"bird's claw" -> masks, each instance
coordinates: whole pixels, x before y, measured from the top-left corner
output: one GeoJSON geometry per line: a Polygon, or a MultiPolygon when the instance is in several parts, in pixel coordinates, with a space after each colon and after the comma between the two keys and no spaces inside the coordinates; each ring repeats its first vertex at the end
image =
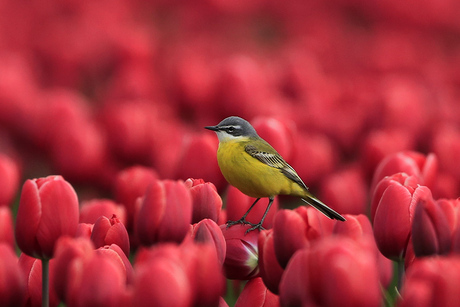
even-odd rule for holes
{"type": "Polygon", "coordinates": [[[262,223],[255,224],[250,222],[243,218],[239,219],[241,220],[233,221],[228,221],[227,224],[227,228],[239,224],[245,225],[249,225],[252,227],[248,229],[247,229],[245,233],[245,234],[249,233],[249,232],[257,229],[260,230],[258,231],[266,229],[262,226],[262,223]]]}

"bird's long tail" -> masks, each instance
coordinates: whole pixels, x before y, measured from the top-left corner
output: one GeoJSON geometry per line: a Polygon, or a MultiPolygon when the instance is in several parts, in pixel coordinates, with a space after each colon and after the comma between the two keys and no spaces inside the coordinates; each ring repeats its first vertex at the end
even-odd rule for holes
{"type": "Polygon", "coordinates": [[[318,210],[326,216],[331,219],[334,219],[342,221],[346,221],[346,219],[341,215],[326,205],[310,193],[308,191],[308,193],[304,198],[300,198],[303,199],[301,200],[312,206],[318,210]]]}

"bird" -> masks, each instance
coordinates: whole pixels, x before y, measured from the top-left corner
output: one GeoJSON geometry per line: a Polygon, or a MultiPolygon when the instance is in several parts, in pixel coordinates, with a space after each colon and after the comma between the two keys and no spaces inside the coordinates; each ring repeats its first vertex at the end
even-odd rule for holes
{"type": "Polygon", "coordinates": [[[246,232],[258,229],[263,230],[262,224],[274,200],[276,195],[288,195],[300,197],[305,202],[318,210],[329,218],[341,221],[347,221],[344,217],[326,205],[313,195],[297,173],[270,144],[261,138],[251,124],[243,118],[236,116],[230,116],[221,121],[218,125],[203,127],[216,133],[219,141],[217,152],[217,159],[220,170],[228,183],[247,195],[256,199],[240,220],[227,222],[227,227],[239,224],[246,224],[251,226],[246,232]],[[247,215],[261,198],[268,198],[268,205],[259,223],[252,223],[246,220],[247,215]]]}

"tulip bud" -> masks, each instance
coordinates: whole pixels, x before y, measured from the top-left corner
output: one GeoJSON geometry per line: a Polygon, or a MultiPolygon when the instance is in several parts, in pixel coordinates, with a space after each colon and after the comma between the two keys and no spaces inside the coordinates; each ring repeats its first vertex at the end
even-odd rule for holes
{"type": "Polygon", "coordinates": [[[92,232],[94,224],[83,223],[79,223],[77,227],[77,231],[76,232],[75,237],[80,237],[90,239],[91,237],[92,232]]]}
{"type": "Polygon", "coordinates": [[[18,264],[18,259],[13,250],[8,244],[2,243],[0,241],[0,305],[9,307],[22,306],[26,292],[26,287],[25,280],[18,264]]]}
{"type": "Polygon", "coordinates": [[[382,180],[376,188],[373,200],[373,205],[377,202],[376,195],[383,191],[376,207],[374,218],[374,235],[379,249],[384,256],[391,259],[403,259],[411,233],[411,228],[415,205],[421,200],[428,200],[432,198],[430,190],[426,187],[417,185],[409,181],[411,177],[407,177],[404,181],[404,176],[396,175],[390,178],[382,180]]]}
{"type": "MultiPolygon", "coordinates": [[[[228,220],[232,221],[236,221],[240,219],[246,212],[256,199],[248,196],[239,191],[238,189],[232,186],[229,186],[227,194],[226,205],[227,216],[228,220]]],[[[258,203],[255,205],[246,218],[247,221],[255,224],[259,223],[266,209],[268,204],[266,199],[260,199],[258,203]]],[[[278,210],[279,202],[278,197],[276,197],[264,221],[262,226],[266,229],[272,228],[273,224],[273,219],[275,215],[278,210]]]]}
{"type": "Polygon", "coordinates": [[[450,256],[446,257],[430,257],[422,258],[416,261],[407,269],[403,285],[401,291],[401,297],[397,304],[398,307],[422,306],[424,307],[447,306],[457,306],[460,298],[458,290],[458,284],[460,284],[460,258],[457,256],[450,256]]]}
{"type": "Polygon", "coordinates": [[[259,276],[258,255],[258,240],[259,232],[257,231],[246,232],[250,227],[250,225],[235,225],[229,228],[225,225],[220,225],[225,238],[227,246],[227,251],[224,266],[224,271],[227,278],[232,279],[247,280],[259,276]]]}
{"type": "Polygon", "coordinates": [[[95,223],[92,231],[91,238],[96,248],[102,247],[106,245],[117,244],[123,251],[128,258],[130,249],[128,232],[125,227],[114,214],[109,220],[106,216],[101,216],[95,223]]]}
{"type": "Polygon", "coordinates": [[[380,288],[379,277],[374,250],[368,242],[352,240],[344,237],[331,237],[318,241],[313,247],[298,251],[293,257],[286,268],[280,284],[280,301],[282,306],[304,306],[308,305],[321,306],[380,306],[382,302],[382,296],[380,288]]]}
{"type": "Polygon", "coordinates": [[[260,233],[258,241],[260,275],[266,287],[273,293],[278,294],[279,290],[278,288],[284,269],[282,268],[277,260],[274,247],[274,240],[273,229],[269,230],[265,230],[260,233]]]}
{"type": "Polygon", "coordinates": [[[13,249],[15,248],[14,229],[13,218],[11,210],[9,207],[0,207],[0,243],[3,243],[7,244],[13,249]]]}
{"type": "Polygon", "coordinates": [[[67,288],[70,282],[69,277],[69,269],[74,260],[80,258],[87,258],[93,256],[94,246],[90,240],[86,238],[71,238],[66,236],[60,238],[56,244],[55,257],[55,263],[53,271],[50,273],[55,276],[53,284],[51,284],[60,300],[67,302],[66,295],[67,288]]]}
{"type": "Polygon", "coordinates": [[[114,185],[114,192],[116,201],[124,206],[126,210],[127,220],[126,228],[130,230],[133,228],[133,223],[135,212],[136,212],[135,207],[136,199],[144,195],[147,189],[147,187],[157,180],[158,176],[155,170],[141,166],[134,166],[123,170],[117,174],[114,185]]]}
{"type": "Polygon", "coordinates": [[[16,222],[15,234],[19,248],[25,253],[33,257],[46,258],[52,258],[55,245],[59,237],[66,235],[74,236],[77,230],[79,215],[79,206],[77,196],[71,185],[60,176],[50,176],[43,178],[28,180],[25,182],[22,190],[16,222]]]}
{"type": "Polygon", "coordinates": [[[208,243],[214,246],[219,263],[223,264],[225,258],[226,252],[226,244],[224,236],[220,227],[212,220],[208,219],[204,219],[198,223],[193,226],[192,236],[195,242],[208,243]]]}
{"type": "Polygon", "coordinates": [[[95,254],[102,254],[106,257],[111,259],[116,266],[119,267],[125,277],[125,280],[128,285],[132,284],[134,279],[134,271],[132,265],[129,260],[127,256],[121,248],[116,244],[112,244],[110,245],[106,245],[95,250],[95,254]]]}
{"type": "Polygon", "coordinates": [[[279,297],[268,290],[264,283],[260,277],[257,277],[252,279],[247,282],[236,303],[235,302],[235,307],[267,306],[279,306],[279,297]]]}
{"type": "Polygon", "coordinates": [[[108,218],[115,214],[122,223],[126,225],[127,220],[125,207],[114,202],[114,201],[107,199],[93,199],[88,201],[84,201],[81,203],[80,214],[80,218],[79,223],[85,223],[94,224],[100,216],[105,216],[108,218]]]}
{"type": "Polygon", "coordinates": [[[193,205],[192,223],[197,223],[202,220],[206,218],[210,219],[217,222],[222,208],[222,200],[220,196],[217,191],[216,187],[212,183],[204,181],[200,179],[187,179],[184,184],[190,189],[193,205]]]}
{"type": "MultiPolygon", "coordinates": [[[[27,289],[25,298],[26,306],[36,307],[40,307],[42,303],[42,261],[38,259],[34,258],[22,253],[19,258],[18,263],[20,267],[25,281],[27,289]]],[[[49,292],[49,307],[57,307],[59,303],[59,300],[56,292],[54,288],[50,287],[49,292]]],[[[56,282],[54,281],[55,275],[52,273],[56,271],[54,267],[55,263],[54,259],[50,259],[49,264],[50,271],[49,278],[50,284],[54,284],[56,282]]]]}
{"type": "Polygon", "coordinates": [[[420,199],[416,205],[412,225],[412,240],[414,252],[417,257],[433,255],[444,255],[450,252],[451,248],[451,231],[445,214],[440,205],[431,198],[426,199],[420,199]]]}
{"type": "Polygon", "coordinates": [[[171,241],[180,243],[184,238],[188,231],[190,226],[192,215],[192,200],[189,191],[182,182],[178,181],[163,180],[165,181],[157,181],[148,188],[138,214],[136,225],[135,224],[138,237],[141,243],[145,245],[151,245],[158,242],[171,241]]]}

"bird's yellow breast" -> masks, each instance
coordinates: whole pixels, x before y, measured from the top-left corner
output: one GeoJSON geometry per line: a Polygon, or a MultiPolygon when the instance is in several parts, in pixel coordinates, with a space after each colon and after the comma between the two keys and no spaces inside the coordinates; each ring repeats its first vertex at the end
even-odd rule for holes
{"type": "Polygon", "coordinates": [[[288,178],[278,169],[270,166],[249,155],[245,150],[245,146],[250,142],[255,142],[247,137],[246,139],[240,139],[230,140],[220,143],[217,154],[217,158],[219,166],[223,175],[228,182],[245,194],[255,198],[266,197],[271,197],[282,194],[287,195],[303,196],[305,192],[298,184],[288,178]]]}

